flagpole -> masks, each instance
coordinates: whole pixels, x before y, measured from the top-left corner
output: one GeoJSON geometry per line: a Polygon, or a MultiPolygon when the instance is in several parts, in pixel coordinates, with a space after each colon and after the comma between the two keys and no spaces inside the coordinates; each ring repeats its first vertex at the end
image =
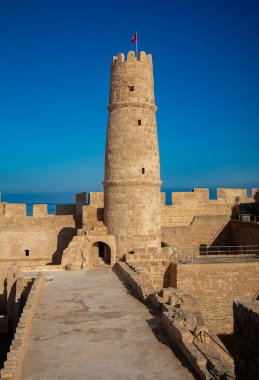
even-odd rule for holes
{"type": "Polygon", "coordinates": [[[136,32],[136,57],[138,57],[138,32],[136,32]]]}

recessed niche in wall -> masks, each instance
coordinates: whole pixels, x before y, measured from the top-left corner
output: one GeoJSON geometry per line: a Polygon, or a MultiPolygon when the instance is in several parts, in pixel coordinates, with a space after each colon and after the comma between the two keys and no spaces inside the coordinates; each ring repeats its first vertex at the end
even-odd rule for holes
{"type": "Polygon", "coordinates": [[[25,250],[25,256],[29,256],[29,250],[25,250]]]}

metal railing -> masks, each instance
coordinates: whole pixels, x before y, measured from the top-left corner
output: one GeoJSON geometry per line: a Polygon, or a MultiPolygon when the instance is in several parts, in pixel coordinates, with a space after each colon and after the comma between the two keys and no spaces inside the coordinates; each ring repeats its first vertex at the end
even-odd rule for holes
{"type": "Polygon", "coordinates": [[[232,220],[236,221],[235,220],[244,222],[248,222],[259,223],[259,217],[258,215],[246,214],[240,214],[238,215],[234,215],[231,217],[231,221],[232,220]]]}
{"type": "Polygon", "coordinates": [[[259,246],[257,245],[248,245],[246,246],[205,246],[199,247],[199,254],[202,255],[254,255],[259,255],[259,246]]]}
{"type": "Polygon", "coordinates": [[[227,349],[219,344],[205,329],[204,329],[200,331],[198,335],[194,337],[193,342],[194,344],[196,340],[201,342],[204,343],[204,335],[207,335],[213,343],[217,345],[218,348],[220,348],[220,352],[221,360],[222,362],[222,353],[226,354],[227,356],[233,360],[234,359],[231,354],[227,351],[227,349]]]}

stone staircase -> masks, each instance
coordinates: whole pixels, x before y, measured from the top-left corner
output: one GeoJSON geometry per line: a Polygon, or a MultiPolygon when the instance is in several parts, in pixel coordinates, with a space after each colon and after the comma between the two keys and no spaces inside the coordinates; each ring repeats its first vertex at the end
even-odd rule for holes
{"type": "Polygon", "coordinates": [[[142,283],[148,286],[152,286],[155,290],[159,290],[163,288],[164,282],[164,275],[167,268],[169,264],[172,253],[171,247],[163,247],[158,253],[158,250],[151,248],[147,248],[135,249],[132,254],[126,254],[126,264],[135,272],[139,274],[142,283]]]}

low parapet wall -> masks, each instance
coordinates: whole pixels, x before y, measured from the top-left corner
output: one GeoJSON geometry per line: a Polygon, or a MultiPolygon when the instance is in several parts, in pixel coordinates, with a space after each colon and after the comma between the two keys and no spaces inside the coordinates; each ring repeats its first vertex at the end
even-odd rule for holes
{"type": "Polygon", "coordinates": [[[152,287],[146,280],[145,278],[136,272],[133,271],[126,263],[118,261],[115,265],[114,268],[115,273],[128,285],[130,286],[130,287],[135,293],[141,301],[145,301],[150,294],[155,291],[152,287]]]}
{"type": "Polygon", "coordinates": [[[174,345],[178,347],[189,363],[201,379],[222,378],[228,373],[233,373],[233,361],[226,349],[215,335],[209,333],[209,331],[203,324],[202,316],[193,298],[189,295],[177,289],[166,289],[156,292],[148,282],[145,274],[138,273],[131,268],[124,262],[117,262],[114,269],[118,276],[125,284],[131,288],[141,301],[146,302],[160,311],[162,324],[164,328],[174,345]]]}
{"type": "Polygon", "coordinates": [[[45,280],[44,276],[42,274],[38,274],[34,282],[25,306],[22,313],[11,344],[10,349],[7,355],[7,359],[4,363],[4,368],[0,372],[0,378],[7,379],[19,380],[22,368],[25,355],[28,345],[29,340],[30,332],[35,311],[39,302],[45,280]]]}

